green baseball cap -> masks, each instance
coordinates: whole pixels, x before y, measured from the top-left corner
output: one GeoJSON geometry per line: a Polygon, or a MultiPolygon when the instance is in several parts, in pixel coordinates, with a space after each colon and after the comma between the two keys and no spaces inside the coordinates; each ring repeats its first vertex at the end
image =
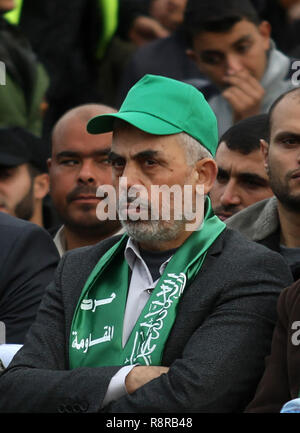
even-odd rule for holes
{"type": "Polygon", "coordinates": [[[169,135],[184,132],[191,136],[201,143],[214,157],[218,143],[218,134],[217,119],[209,105],[200,91],[193,86],[177,80],[155,75],[145,75],[142,79],[137,82],[129,91],[119,111],[115,113],[100,115],[93,118],[87,123],[87,131],[92,134],[97,134],[113,131],[113,125],[115,118],[120,119],[145,132],[155,135],[169,135]]]}

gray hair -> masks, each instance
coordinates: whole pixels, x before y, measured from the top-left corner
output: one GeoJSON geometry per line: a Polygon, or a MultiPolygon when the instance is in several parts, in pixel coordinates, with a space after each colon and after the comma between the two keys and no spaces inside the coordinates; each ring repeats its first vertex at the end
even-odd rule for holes
{"type": "MultiPolygon", "coordinates": [[[[211,153],[198,141],[191,136],[184,132],[180,132],[182,133],[174,134],[180,145],[184,148],[186,156],[186,161],[187,165],[192,166],[198,161],[202,159],[207,158],[214,159],[211,153]]],[[[118,129],[116,128],[128,127],[127,122],[117,118],[114,122],[114,130],[118,129]]]]}
{"type": "Polygon", "coordinates": [[[182,133],[177,134],[177,138],[179,139],[180,144],[184,147],[186,155],[186,162],[189,166],[193,165],[198,161],[202,159],[207,158],[213,159],[213,157],[211,153],[198,141],[183,131],[182,133]]]}

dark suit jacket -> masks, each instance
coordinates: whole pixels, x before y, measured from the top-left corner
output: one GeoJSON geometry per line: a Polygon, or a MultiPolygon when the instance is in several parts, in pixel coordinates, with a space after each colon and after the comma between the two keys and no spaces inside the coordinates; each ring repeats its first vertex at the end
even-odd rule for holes
{"type": "MultiPolygon", "coordinates": [[[[278,230],[271,234],[269,236],[262,240],[258,241],[257,242],[266,247],[271,249],[276,252],[281,253],[280,249],[281,243],[281,232],[279,227],[278,230]]],[[[295,282],[296,281],[300,278],[300,263],[296,263],[296,264],[290,266],[291,271],[295,282]]]]}
{"type": "MultiPolygon", "coordinates": [[[[292,282],[290,271],[280,255],[245,239],[239,233],[226,229],[209,250],[201,271],[190,286],[186,288],[179,303],[177,317],[164,349],[162,365],[170,366],[169,372],[143,386],[131,395],[125,395],[103,409],[108,412],[229,412],[242,411],[253,396],[264,367],[264,358],[269,353],[272,334],[276,318],[276,301],[281,290],[292,282]]],[[[56,274],[55,284],[50,285],[44,298],[36,321],[27,336],[25,344],[0,378],[0,411],[31,412],[81,411],[96,412],[100,410],[110,380],[120,367],[79,368],[69,371],[68,346],[71,322],[80,293],[89,274],[101,256],[119,237],[105,240],[95,246],[71,251],[62,258],[56,274]]]]}
{"type": "Polygon", "coordinates": [[[300,325],[300,279],[290,287],[284,290],[281,295],[278,302],[278,321],[273,335],[271,355],[266,360],[266,369],[258,388],[255,397],[248,407],[246,412],[261,412],[265,413],[280,412],[284,404],[293,399],[298,398],[300,390],[300,353],[299,349],[300,341],[300,335],[299,331],[300,325]]]}
{"type": "Polygon", "coordinates": [[[15,343],[22,344],[24,340],[25,335],[35,318],[37,310],[46,287],[53,279],[55,270],[59,260],[59,256],[56,248],[49,234],[43,229],[34,224],[13,217],[4,213],[0,212],[0,321],[5,322],[6,332],[6,343],[15,343]]]}

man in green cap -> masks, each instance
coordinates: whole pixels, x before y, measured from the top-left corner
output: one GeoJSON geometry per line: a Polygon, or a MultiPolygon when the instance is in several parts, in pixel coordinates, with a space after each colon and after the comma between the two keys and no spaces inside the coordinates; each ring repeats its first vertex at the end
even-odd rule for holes
{"type": "MultiPolygon", "coordinates": [[[[138,82],[129,92],[119,112],[95,117],[88,122],[88,132],[95,134],[113,131],[113,140],[110,158],[118,210],[126,234],[105,240],[94,246],[68,252],[61,261],[53,284],[49,286],[35,323],[28,334],[27,341],[0,378],[0,408],[0,412],[137,412],[242,412],[253,395],[264,368],[264,357],[268,354],[274,324],[276,320],[276,301],[281,290],[293,281],[290,272],[280,255],[248,241],[236,232],[230,230],[213,214],[208,194],[215,180],[217,169],[213,157],[217,144],[216,119],[201,93],[190,85],[163,77],[148,75],[138,82]]],[[[98,194],[112,194],[111,189],[98,194]]],[[[105,209],[96,213],[102,217],[105,209]]]]}

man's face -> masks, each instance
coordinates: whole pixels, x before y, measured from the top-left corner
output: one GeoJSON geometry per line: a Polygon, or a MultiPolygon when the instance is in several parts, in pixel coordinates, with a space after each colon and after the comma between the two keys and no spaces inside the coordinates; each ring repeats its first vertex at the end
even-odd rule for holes
{"type": "Polygon", "coordinates": [[[228,86],[226,82],[226,77],[233,76],[245,71],[260,81],[264,74],[267,62],[267,57],[266,53],[270,46],[269,26],[267,22],[263,22],[258,26],[246,20],[242,20],[234,25],[228,32],[202,32],[194,37],[193,46],[193,50],[188,51],[189,55],[197,64],[202,73],[209,77],[213,83],[217,85],[222,90],[228,86]]]}
{"type": "Polygon", "coordinates": [[[225,220],[245,208],[257,202],[272,196],[273,195],[264,166],[263,154],[260,150],[254,151],[247,155],[229,149],[225,142],[221,142],[216,153],[216,160],[218,167],[218,173],[216,181],[210,193],[213,208],[215,213],[221,220],[225,220]]]}
{"type": "MultiPolygon", "coordinates": [[[[96,192],[99,186],[104,185],[111,185],[111,167],[108,161],[108,155],[111,145],[112,134],[91,135],[86,132],[86,123],[77,119],[73,119],[59,129],[53,138],[52,153],[52,159],[48,161],[50,178],[50,192],[55,207],[61,219],[68,227],[72,227],[78,229],[84,228],[101,230],[102,228],[106,230],[109,229],[108,222],[99,221],[96,215],[96,208],[101,198],[96,198],[96,192]]],[[[117,225],[116,220],[112,224],[117,225]]]]}
{"type": "Polygon", "coordinates": [[[153,195],[153,187],[163,185],[167,187],[178,186],[183,190],[183,185],[190,185],[195,188],[195,168],[187,165],[185,151],[176,135],[164,136],[157,136],[149,134],[130,126],[123,126],[115,130],[110,159],[112,160],[113,182],[117,191],[122,190],[118,198],[120,204],[119,211],[126,214],[127,220],[122,222],[128,233],[139,242],[160,241],[172,241],[180,238],[184,235],[186,222],[184,218],[178,219],[174,218],[174,196],[170,195],[170,203],[162,203],[162,199],[156,201],[157,196],[153,195]],[[146,215],[147,219],[143,220],[132,221],[132,211],[129,206],[138,198],[140,205],[137,211],[142,215],[146,215]],[[169,205],[170,214],[169,220],[162,219],[163,207],[169,205]],[[157,220],[151,219],[150,210],[159,212],[157,220]],[[126,189],[120,188],[120,178],[126,179],[126,189]],[[136,197],[129,198],[130,190],[136,192],[136,197]]]}
{"type": "Polygon", "coordinates": [[[0,0],[0,11],[9,11],[13,9],[14,9],[15,5],[15,0],[0,0]]]}
{"type": "Polygon", "coordinates": [[[293,96],[288,96],[281,101],[275,109],[272,116],[270,144],[264,143],[263,147],[265,156],[266,166],[269,176],[271,188],[281,204],[286,208],[292,211],[300,212],[300,126],[299,122],[300,114],[300,108],[299,93],[293,96]]]}
{"type": "Polygon", "coordinates": [[[34,182],[30,175],[27,163],[14,167],[6,167],[0,166],[0,211],[22,219],[28,220],[32,217],[34,210],[34,201],[33,186],[34,182]]]}
{"type": "Polygon", "coordinates": [[[152,0],[150,7],[150,12],[151,16],[156,19],[165,27],[169,30],[174,31],[182,23],[184,16],[184,11],[186,6],[187,0],[152,0]]]}

